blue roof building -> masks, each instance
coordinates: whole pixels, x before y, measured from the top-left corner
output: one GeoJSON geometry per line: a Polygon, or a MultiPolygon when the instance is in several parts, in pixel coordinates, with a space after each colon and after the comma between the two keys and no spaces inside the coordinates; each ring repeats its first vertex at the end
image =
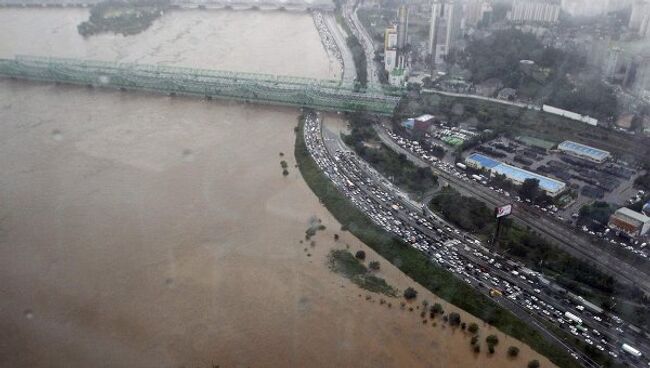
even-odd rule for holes
{"type": "Polygon", "coordinates": [[[535,179],[539,181],[539,187],[549,195],[553,197],[562,192],[566,188],[566,184],[561,181],[540,175],[530,171],[522,169],[518,167],[503,163],[484,155],[477,153],[473,153],[465,159],[465,163],[469,166],[478,169],[484,169],[490,171],[490,173],[503,175],[511,181],[518,185],[523,184],[526,179],[535,179]]]}
{"type": "Polygon", "coordinates": [[[567,140],[563,142],[558,145],[558,149],[566,153],[585,159],[596,162],[601,163],[608,159],[610,156],[610,152],[602,150],[589,146],[579,143],[567,140]]]}

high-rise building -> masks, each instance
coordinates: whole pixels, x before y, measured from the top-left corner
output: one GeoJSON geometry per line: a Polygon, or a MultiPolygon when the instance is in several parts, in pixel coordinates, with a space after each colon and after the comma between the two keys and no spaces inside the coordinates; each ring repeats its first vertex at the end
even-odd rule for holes
{"type": "Polygon", "coordinates": [[[647,19],[650,14],[650,3],[645,0],[636,0],[633,4],[629,22],[627,27],[635,31],[641,31],[644,21],[647,25],[647,19]]]}
{"type": "Polygon", "coordinates": [[[463,11],[462,9],[464,27],[475,27],[483,20],[486,13],[492,10],[491,6],[490,1],[486,0],[467,0],[463,5],[463,11]]]}
{"type": "Polygon", "coordinates": [[[398,51],[397,47],[398,43],[398,31],[395,26],[391,26],[385,30],[384,39],[384,66],[386,71],[390,72],[397,67],[398,57],[398,51]]]}
{"type": "Polygon", "coordinates": [[[428,53],[431,57],[433,65],[438,65],[443,63],[444,59],[455,46],[458,39],[462,36],[461,32],[462,6],[459,1],[449,0],[433,0],[431,8],[431,16],[428,47],[428,53]]]}
{"type": "Polygon", "coordinates": [[[398,25],[397,30],[398,34],[397,43],[397,48],[401,50],[405,47],[408,42],[408,7],[405,5],[401,5],[398,10],[398,25]]]}
{"type": "Polygon", "coordinates": [[[609,79],[613,79],[618,72],[621,66],[622,58],[621,59],[622,50],[617,47],[613,47],[608,50],[608,52],[603,69],[604,75],[609,79]]]}
{"type": "Polygon", "coordinates": [[[409,20],[408,15],[408,7],[405,5],[401,5],[398,9],[397,41],[397,67],[402,69],[406,68],[407,61],[406,60],[407,56],[406,51],[406,46],[408,42],[408,24],[409,20]]]}
{"type": "Polygon", "coordinates": [[[642,96],[650,95],[650,57],[639,60],[636,70],[635,79],[633,85],[633,89],[637,95],[642,96]]]}
{"type": "Polygon", "coordinates": [[[521,23],[531,22],[540,23],[556,23],[559,19],[561,7],[559,0],[513,0],[512,8],[507,15],[507,19],[512,22],[521,23]]]}

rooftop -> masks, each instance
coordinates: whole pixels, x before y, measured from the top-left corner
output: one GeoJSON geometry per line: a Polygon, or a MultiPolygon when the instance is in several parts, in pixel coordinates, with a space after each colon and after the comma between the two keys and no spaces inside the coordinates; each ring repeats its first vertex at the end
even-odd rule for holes
{"type": "Polygon", "coordinates": [[[420,116],[414,119],[417,121],[424,122],[428,121],[435,118],[434,117],[434,116],[429,114],[425,114],[420,116]]]}
{"type": "Polygon", "coordinates": [[[560,191],[565,187],[565,183],[551,178],[510,165],[503,163],[481,154],[473,153],[465,160],[472,160],[478,163],[483,167],[499,174],[504,175],[509,178],[518,182],[523,182],[527,179],[537,179],[539,182],[539,187],[544,190],[551,193],[556,193],[560,191]]]}
{"type": "Polygon", "coordinates": [[[567,140],[559,144],[558,147],[561,150],[565,150],[593,157],[593,158],[601,160],[604,159],[610,155],[609,152],[579,143],[567,140]]]}
{"type": "Polygon", "coordinates": [[[495,160],[489,157],[476,153],[472,154],[465,159],[468,160],[473,160],[480,164],[483,168],[491,169],[501,164],[501,162],[495,160]]]}
{"type": "Polygon", "coordinates": [[[616,210],[615,214],[620,214],[626,216],[643,223],[650,222],[650,217],[647,216],[639,212],[634,211],[626,207],[623,207],[616,210]]]}

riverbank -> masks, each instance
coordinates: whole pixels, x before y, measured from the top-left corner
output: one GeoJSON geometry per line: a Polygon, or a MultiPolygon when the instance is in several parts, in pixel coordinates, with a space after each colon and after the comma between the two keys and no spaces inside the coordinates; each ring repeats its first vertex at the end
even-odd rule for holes
{"type": "Polygon", "coordinates": [[[580,367],[567,353],[546,341],[541,335],[511,314],[480,294],[448,272],[431,264],[421,253],[412,248],[406,246],[373,224],[368,217],[351,204],[321,172],[309,154],[303,136],[303,121],[300,121],[296,130],[295,155],[300,171],[308,185],[334,217],[350,232],[415,281],[442,298],[527,344],[561,367],[580,367]]]}

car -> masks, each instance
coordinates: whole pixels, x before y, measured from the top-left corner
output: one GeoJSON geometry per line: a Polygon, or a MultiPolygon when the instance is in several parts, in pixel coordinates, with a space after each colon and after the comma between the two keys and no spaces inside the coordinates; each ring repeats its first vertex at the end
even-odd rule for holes
{"type": "Polygon", "coordinates": [[[605,350],[601,345],[597,345],[596,347],[599,351],[603,351],[605,350]]]}

